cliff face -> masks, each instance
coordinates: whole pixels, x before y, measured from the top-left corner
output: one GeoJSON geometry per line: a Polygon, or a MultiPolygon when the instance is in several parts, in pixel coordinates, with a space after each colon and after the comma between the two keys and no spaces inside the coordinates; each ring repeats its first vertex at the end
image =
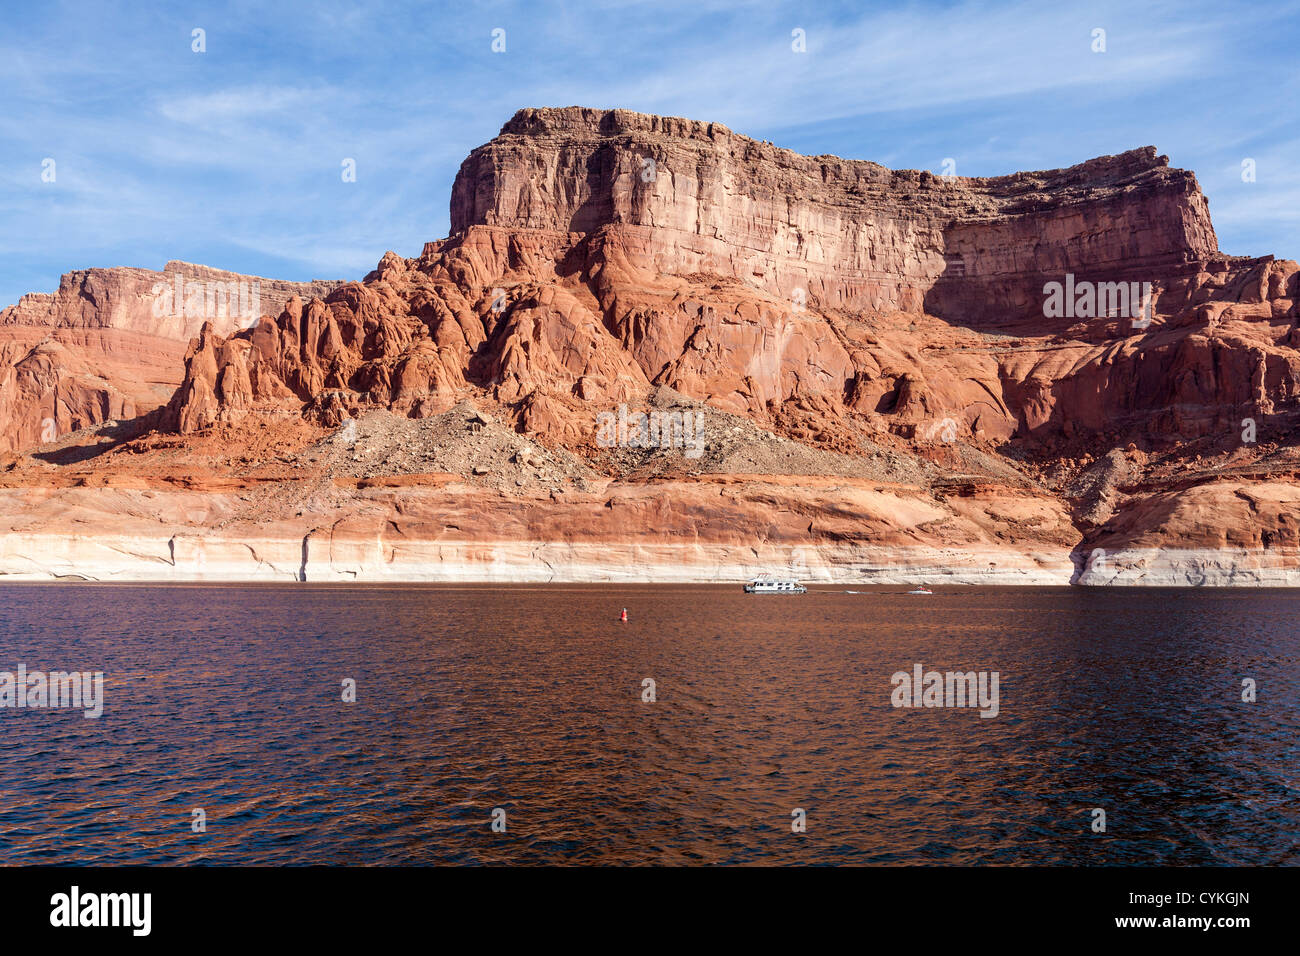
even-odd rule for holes
{"type": "Polygon", "coordinates": [[[290,282],[241,274],[171,259],[161,271],[125,267],[82,270],[64,274],[55,294],[25,294],[16,305],[0,310],[0,326],[15,327],[119,329],[184,343],[197,334],[204,321],[213,321],[222,335],[251,324],[264,314],[277,315],[292,296],[324,296],[343,283],[336,281],[290,282]]]}
{"type": "Polygon", "coordinates": [[[64,274],[55,294],[25,294],[17,304],[0,310],[0,451],[22,449],[104,421],[136,418],[166,403],[182,380],[186,345],[207,320],[224,336],[255,322],[263,314],[278,315],[292,295],[327,295],[339,282],[294,283],[248,276],[179,261],[169,261],[162,272],[133,268],[91,269],[64,274]]]}
{"type": "Polygon", "coordinates": [[[1041,315],[1042,282],[1074,271],[1095,281],[1183,274],[1188,262],[1220,258],[1206,203],[1193,174],[1173,168],[1150,147],[1058,170],[989,178],[947,177],[827,156],[807,157],[735,134],[719,125],[633,113],[572,108],[523,110],[503,127],[500,137],[472,152],[457,175],[450,204],[453,235],[477,225],[601,235],[625,248],[631,267],[676,274],[705,273],[729,276],[787,302],[801,295],[815,308],[929,312],[963,322],[1003,318],[1016,311],[1041,315]]]}
{"type": "Polygon", "coordinates": [[[293,302],[278,318],[223,344],[215,326],[196,346],[192,374],[172,404],[172,426],[187,432],[291,395],[329,425],[374,405],[417,416],[444,411],[471,385],[514,407],[526,428],[573,441],[590,432],[591,405],[624,402],[657,385],[766,422],[807,413],[832,442],[845,417],[857,414],[866,430],[913,437],[919,426],[953,418],[963,438],[1023,439],[1042,452],[1087,434],[1112,441],[1195,439],[1230,430],[1230,422],[1292,402],[1300,372],[1292,347],[1297,275],[1295,264],[1230,258],[1217,253],[1206,204],[1193,178],[1146,148],[1056,171],[953,180],[828,157],[804,157],[735,135],[717,124],[577,108],[521,111],[494,141],[473,151],[458,173],[451,198],[454,235],[409,261],[390,253],[364,283],[340,289],[320,303],[293,302]],[[1153,287],[1152,324],[1137,329],[1131,315],[1045,317],[1044,281],[1074,282],[1122,282],[1153,287]]]}
{"type": "MultiPolygon", "coordinates": [[[[149,438],[41,453],[66,475],[129,470],[133,489],[169,482],[245,498],[184,533],[212,537],[219,522],[230,561],[242,553],[229,527],[262,541],[261,554],[327,539],[340,574],[421,577],[532,574],[512,567],[542,554],[552,577],[623,577],[640,559],[681,577],[739,576],[794,554],[824,580],[901,580],[916,574],[966,580],[1186,583],[1300,583],[1300,525],[1293,516],[1300,396],[1297,264],[1221,255],[1196,179],[1146,148],[1060,170],[982,179],[945,178],[832,157],[805,157],[691,120],[572,108],[522,111],[463,163],[452,190],[452,235],[408,259],[389,252],[363,282],[292,290],[258,323],[188,322],[184,376],[149,438]],[[601,420],[630,413],[700,415],[700,454],[600,438],[601,420]],[[1127,315],[1073,298],[1074,283],[1150,286],[1151,312],[1127,315]],[[1044,305],[1046,283],[1069,284],[1069,308],[1053,311],[1044,305]],[[1216,516],[1230,514],[1241,527],[1220,534],[1216,516]]],[[[27,494],[22,463],[11,468],[12,495],[27,494]]]]}

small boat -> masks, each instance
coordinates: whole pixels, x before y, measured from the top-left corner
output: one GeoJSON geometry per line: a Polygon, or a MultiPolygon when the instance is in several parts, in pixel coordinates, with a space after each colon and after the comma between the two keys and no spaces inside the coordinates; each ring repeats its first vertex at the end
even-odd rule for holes
{"type": "Polygon", "coordinates": [[[916,595],[932,595],[933,591],[922,585],[906,593],[916,595]]]}
{"type": "Polygon", "coordinates": [[[748,584],[744,585],[744,592],[754,594],[804,594],[807,589],[796,580],[778,578],[768,575],[764,575],[757,578],[748,584]]]}

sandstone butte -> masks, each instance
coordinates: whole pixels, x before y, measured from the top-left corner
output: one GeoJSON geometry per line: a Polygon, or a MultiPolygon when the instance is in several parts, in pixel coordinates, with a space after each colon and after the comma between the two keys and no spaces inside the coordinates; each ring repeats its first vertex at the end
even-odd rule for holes
{"type": "Polygon", "coordinates": [[[0,313],[0,573],[14,579],[394,581],[736,581],[770,570],[813,582],[1212,585],[1300,585],[1300,457],[1296,450],[1300,366],[1296,262],[1222,254],[1197,179],[1148,147],[1055,170],[988,178],[943,177],[828,156],[805,157],[712,124],[612,109],[523,109],[463,162],[451,191],[451,234],[409,260],[389,251],[362,282],[260,282],[261,321],[156,306],[158,283],[246,278],[174,262],[161,273],[112,268],[69,274],[53,296],[32,295],[0,313]],[[601,442],[600,415],[689,414],[702,452],[601,442]],[[1150,284],[1149,322],[1117,310],[1044,310],[1048,282],[1150,284]]]}

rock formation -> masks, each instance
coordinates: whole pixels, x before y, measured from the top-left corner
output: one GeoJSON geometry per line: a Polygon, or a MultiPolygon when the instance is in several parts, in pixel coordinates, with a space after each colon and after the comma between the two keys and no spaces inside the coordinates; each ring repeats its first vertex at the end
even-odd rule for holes
{"type": "MultiPolygon", "coordinates": [[[[523,109],[462,164],[451,193],[452,234],[409,259],[388,252],[363,282],[284,291],[260,323],[191,323],[183,376],[150,439],[102,447],[85,468],[111,469],[127,453],[143,468],[180,443],[191,462],[248,488],[263,453],[237,453],[240,442],[281,442],[274,486],[281,504],[248,518],[247,536],[324,541],[323,515],[348,511],[336,482],[356,482],[345,497],[372,517],[329,524],[330,553],[350,575],[632,577],[640,553],[665,575],[734,576],[799,552],[809,575],[842,580],[909,578],[923,572],[963,580],[1080,580],[1086,583],[1300,583],[1300,524],[1293,510],[1300,369],[1297,263],[1221,254],[1197,180],[1148,147],[1058,170],[977,179],[888,170],[873,163],[795,154],[710,124],[620,110],[523,109]],[[698,414],[708,427],[703,457],[598,436],[601,415],[698,414]],[[315,441],[356,418],[370,437],[327,465],[315,441]],[[331,479],[317,514],[292,508],[302,480],[331,479]],[[401,543],[373,560],[341,557],[391,539],[399,527],[401,543]],[[391,438],[398,421],[432,423],[408,436],[418,453],[391,438]],[[503,427],[528,446],[506,451],[503,427]],[[542,553],[550,572],[520,568],[542,553]],[[1242,523],[1216,532],[1216,512],[1242,523]]],[[[105,409],[98,420],[128,414],[124,387],[107,375],[118,396],[85,385],[75,401],[105,409]]],[[[22,381],[74,364],[42,352],[22,381]]]]}
{"type": "Polygon", "coordinates": [[[1041,317],[1042,280],[1077,271],[1098,282],[1175,270],[1189,261],[1220,258],[1206,203],[1192,173],[1170,168],[1151,146],[1066,169],[990,178],[941,177],[925,171],[892,171],[874,163],[800,155],[732,133],[723,126],[616,110],[531,109],[518,112],[494,141],[472,152],[457,175],[450,208],[453,235],[479,225],[591,235],[604,231],[626,264],[636,270],[727,275],[787,302],[801,294],[818,309],[925,311],[967,324],[984,320],[1004,322],[1017,312],[1041,317]]]}
{"type": "Polygon", "coordinates": [[[0,310],[0,451],[22,449],[108,420],[136,418],[166,403],[182,380],[186,345],[208,319],[223,336],[255,322],[263,314],[278,315],[291,295],[326,296],[339,282],[294,283],[249,276],[171,260],[162,272],[133,268],[92,269],[64,274],[55,294],[25,294],[16,305],[0,310]]]}

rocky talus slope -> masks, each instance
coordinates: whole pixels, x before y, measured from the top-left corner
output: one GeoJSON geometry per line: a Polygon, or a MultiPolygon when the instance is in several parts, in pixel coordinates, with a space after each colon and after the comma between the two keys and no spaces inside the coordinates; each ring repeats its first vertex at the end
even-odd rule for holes
{"type": "MultiPolygon", "coordinates": [[[[297,289],[281,283],[261,322],[159,322],[110,298],[59,291],[41,324],[19,303],[30,327],[189,339],[165,407],[146,415],[142,389],[166,384],[165,371],[132,377],[80,353],[44,353],[77,406],[96,405],[71,435],[12,430],[12,456],[0,465],[0,573],[27,576],[336,580],[735,580],[763,571],[791,572],[813,582],[1300,584],[1298,265],[1221,254],[1197,180],[1147,147],[1065,169],[981,179],[942,177],[827,156],[804,157],[706,123],[613,110],[524,109],[464,161],[451,191],[452,234],[410,259],[388,252],[364,281],[297,289]],[[1051,282],[1071,288],[1069,308],[1046,306],[1051,282]],[[1150,290],[1147,311],[1117,294],[1150,290]]],[[[35,388],[0,384],[0,413],[25,422],[35,388]]]]}

